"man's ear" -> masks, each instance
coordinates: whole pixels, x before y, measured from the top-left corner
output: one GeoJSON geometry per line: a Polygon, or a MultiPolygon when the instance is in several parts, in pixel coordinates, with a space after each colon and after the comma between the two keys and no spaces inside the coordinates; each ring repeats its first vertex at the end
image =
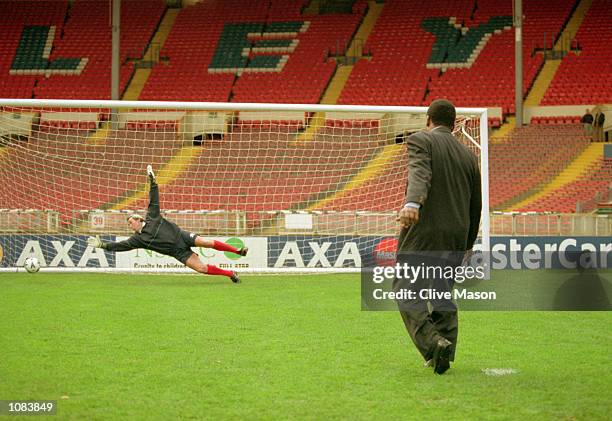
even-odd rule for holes
{"type": "Polygon", "coordinates": [[[429,129],[430,129],[432,124],[431,120],[431,117],[429,116],[427,116],[426,123],[426,128],[429,129]]]}

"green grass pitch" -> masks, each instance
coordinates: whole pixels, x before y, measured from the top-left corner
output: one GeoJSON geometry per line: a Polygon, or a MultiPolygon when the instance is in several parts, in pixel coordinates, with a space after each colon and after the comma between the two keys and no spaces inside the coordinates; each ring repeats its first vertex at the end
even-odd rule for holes
{"type": "Polygon", "coordinates": [[[235,286],[225,279],[198,275],[22,274],[0,274],[0,399],[57,399],[59,419],[228,419],[433,419],[528,419],[579,420],[610,419],[612,379],[612,312],[460,312],[460,335],[456,362],[447,374],[438,377],[423,366],[396,312],[360,312],[360,285],[358,275],[243,276],[243,283],[235,286]],[[513,368],[516,374],[494,377],[483,374],[484,368],[513,368]]]}

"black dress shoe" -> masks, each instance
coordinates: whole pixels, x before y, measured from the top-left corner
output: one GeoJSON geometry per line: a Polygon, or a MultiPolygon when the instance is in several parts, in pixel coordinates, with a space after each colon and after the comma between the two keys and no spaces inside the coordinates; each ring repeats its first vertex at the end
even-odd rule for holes
{"type": "Polygon", "coordinates": [[[440,338],[437,343],[434,352],[433,360],[434,372],[437,374],[442,374],[446,372],[450,367],[450,357],[452,349],[452,343],[444,338],[440,338]]]}

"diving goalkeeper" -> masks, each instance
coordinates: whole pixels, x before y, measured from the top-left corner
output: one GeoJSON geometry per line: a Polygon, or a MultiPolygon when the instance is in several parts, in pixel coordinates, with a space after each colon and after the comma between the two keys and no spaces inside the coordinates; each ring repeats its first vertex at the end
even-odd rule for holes
{"type": "Polygon", "coordinates": [[[127,220],[129,227],[134,230],[134,235],[124,241],[116,242],[104,242],[97,236],[88,238],[87,242],[89,246],[117,252],[126,251],[139,248],[151,250],[175,258],[188,267],[200,273],[211,275],[221,275],[229,277],[235,283],[239,283],[240,279],[235,272],[222,269],[210,264],[203,264],[197,255],[190,247],[199,247],[212,248],[216,250],[231,252],[245,257],[249,249],[245,247],[238,249],[228,244],[214,240],[208,240],[195,234],[182,230],[174,223],[162,217],[160,211],[158,186],[151,165],[147,165],[147,172],[150,182],[150,198],[147,213],[145,218],[138,214],[131,214],[127,220]]]}

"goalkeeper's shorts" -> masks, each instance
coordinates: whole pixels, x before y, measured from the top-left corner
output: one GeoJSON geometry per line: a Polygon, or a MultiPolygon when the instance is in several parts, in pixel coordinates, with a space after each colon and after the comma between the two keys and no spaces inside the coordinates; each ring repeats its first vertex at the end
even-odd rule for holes
{"type": "Polygon", "coordinates": [[[176,247],[174,251],[171,255],[185,265],[189,258],[195,252],[190,248],[195,246],[195,240],[197,236],[195,233],[185,231],[181,229],[177,243],[176,247]]]}

